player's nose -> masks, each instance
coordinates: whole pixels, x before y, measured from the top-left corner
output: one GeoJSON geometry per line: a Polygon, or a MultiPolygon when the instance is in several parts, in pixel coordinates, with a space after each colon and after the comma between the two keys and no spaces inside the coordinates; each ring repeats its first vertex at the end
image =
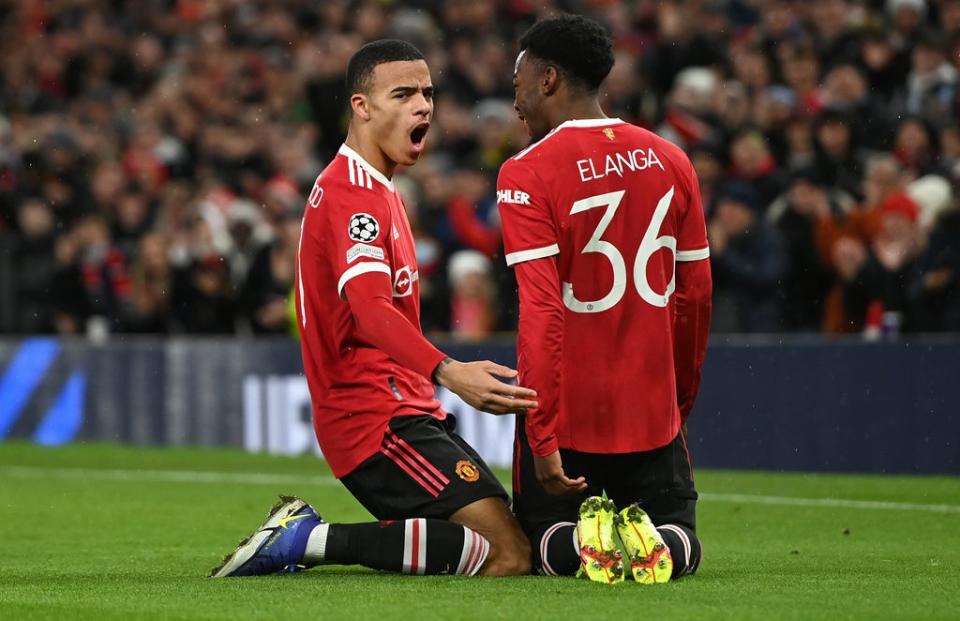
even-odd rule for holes
{"type": "Polygon", "coordinates": [[[433,107],[432,100],[427,98],[423,93],[418,93],[415,99],[415,105],[414,114],[427,117],[431,114],[433,107]]]}

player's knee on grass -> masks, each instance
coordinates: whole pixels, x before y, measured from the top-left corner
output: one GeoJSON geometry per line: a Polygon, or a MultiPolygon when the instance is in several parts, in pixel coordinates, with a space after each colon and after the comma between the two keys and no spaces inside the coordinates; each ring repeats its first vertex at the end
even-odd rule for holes
{"type": "Polygon", "coordinates": [[[531,549],[529,541],[522,531],[519,524],[502,499],[491,497],[472,503],[453,514],[449,520],[463,525],[482,535],[490,543],[490,550],[486,561],[480,571],[480,575],[491,576],[508,576],[529,574],[531,570],[531,549]]]}

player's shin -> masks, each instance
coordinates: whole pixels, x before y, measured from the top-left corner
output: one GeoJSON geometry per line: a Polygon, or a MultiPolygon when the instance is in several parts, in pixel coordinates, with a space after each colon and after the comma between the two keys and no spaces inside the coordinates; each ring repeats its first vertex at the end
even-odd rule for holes
{"type": "Polygon", "coordinates": [[[331,564],[358,565],[380,570],[418,575],[448,574],[475,575],[486,560],[491,545],[483,536],[468,528],[445,520],[421,518],[390,522],[379,522],[347,525],[337,524],[315,529],[308,540],[304,562],[310,565],[325,563],[331,564]]]}

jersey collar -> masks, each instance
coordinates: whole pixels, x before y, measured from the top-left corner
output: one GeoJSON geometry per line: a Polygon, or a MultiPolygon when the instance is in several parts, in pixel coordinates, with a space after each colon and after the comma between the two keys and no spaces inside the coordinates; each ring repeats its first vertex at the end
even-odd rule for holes
{"type": "Polygon", "coordinates": [[[394,192],[394,186],[391,180],[364,159],[361,155],[345,144],[342,144],[338,153],[352,159],[368,173],[371,177],[379,182],[390,190],[394,192]]]}
{"type": "Polygon", "coordinates": [[[557,128],[572,127],[587,128],[608,126],[610,125],[621,124],[625,122],[618,118],[598,118],[594,119],[585,119],[569,120],[562,123],[557,128]]]}

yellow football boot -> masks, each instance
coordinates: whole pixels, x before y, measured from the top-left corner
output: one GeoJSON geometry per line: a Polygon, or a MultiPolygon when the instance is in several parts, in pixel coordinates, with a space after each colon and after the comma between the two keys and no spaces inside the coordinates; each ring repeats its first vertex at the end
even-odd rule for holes
{"type": "Polygon", "coordinates": [[[614,541],[614,520],[617,516],[615,504],[607,498],[593,496],[585,500],[580,507],[577,527],[581,564],[578,577],[586,576],[593,581],[610,584],[623,582],[624,578],[622,555],[614,541]]]}
{"type": "Polygon", "coordinates": [[[672,558],[668,547],[647,514],[635,502],[615,516],[614,522],[628,558],[634,579],[640,584],[652,584],[665,583],[670,580],[673,568],[672,558]]]}

